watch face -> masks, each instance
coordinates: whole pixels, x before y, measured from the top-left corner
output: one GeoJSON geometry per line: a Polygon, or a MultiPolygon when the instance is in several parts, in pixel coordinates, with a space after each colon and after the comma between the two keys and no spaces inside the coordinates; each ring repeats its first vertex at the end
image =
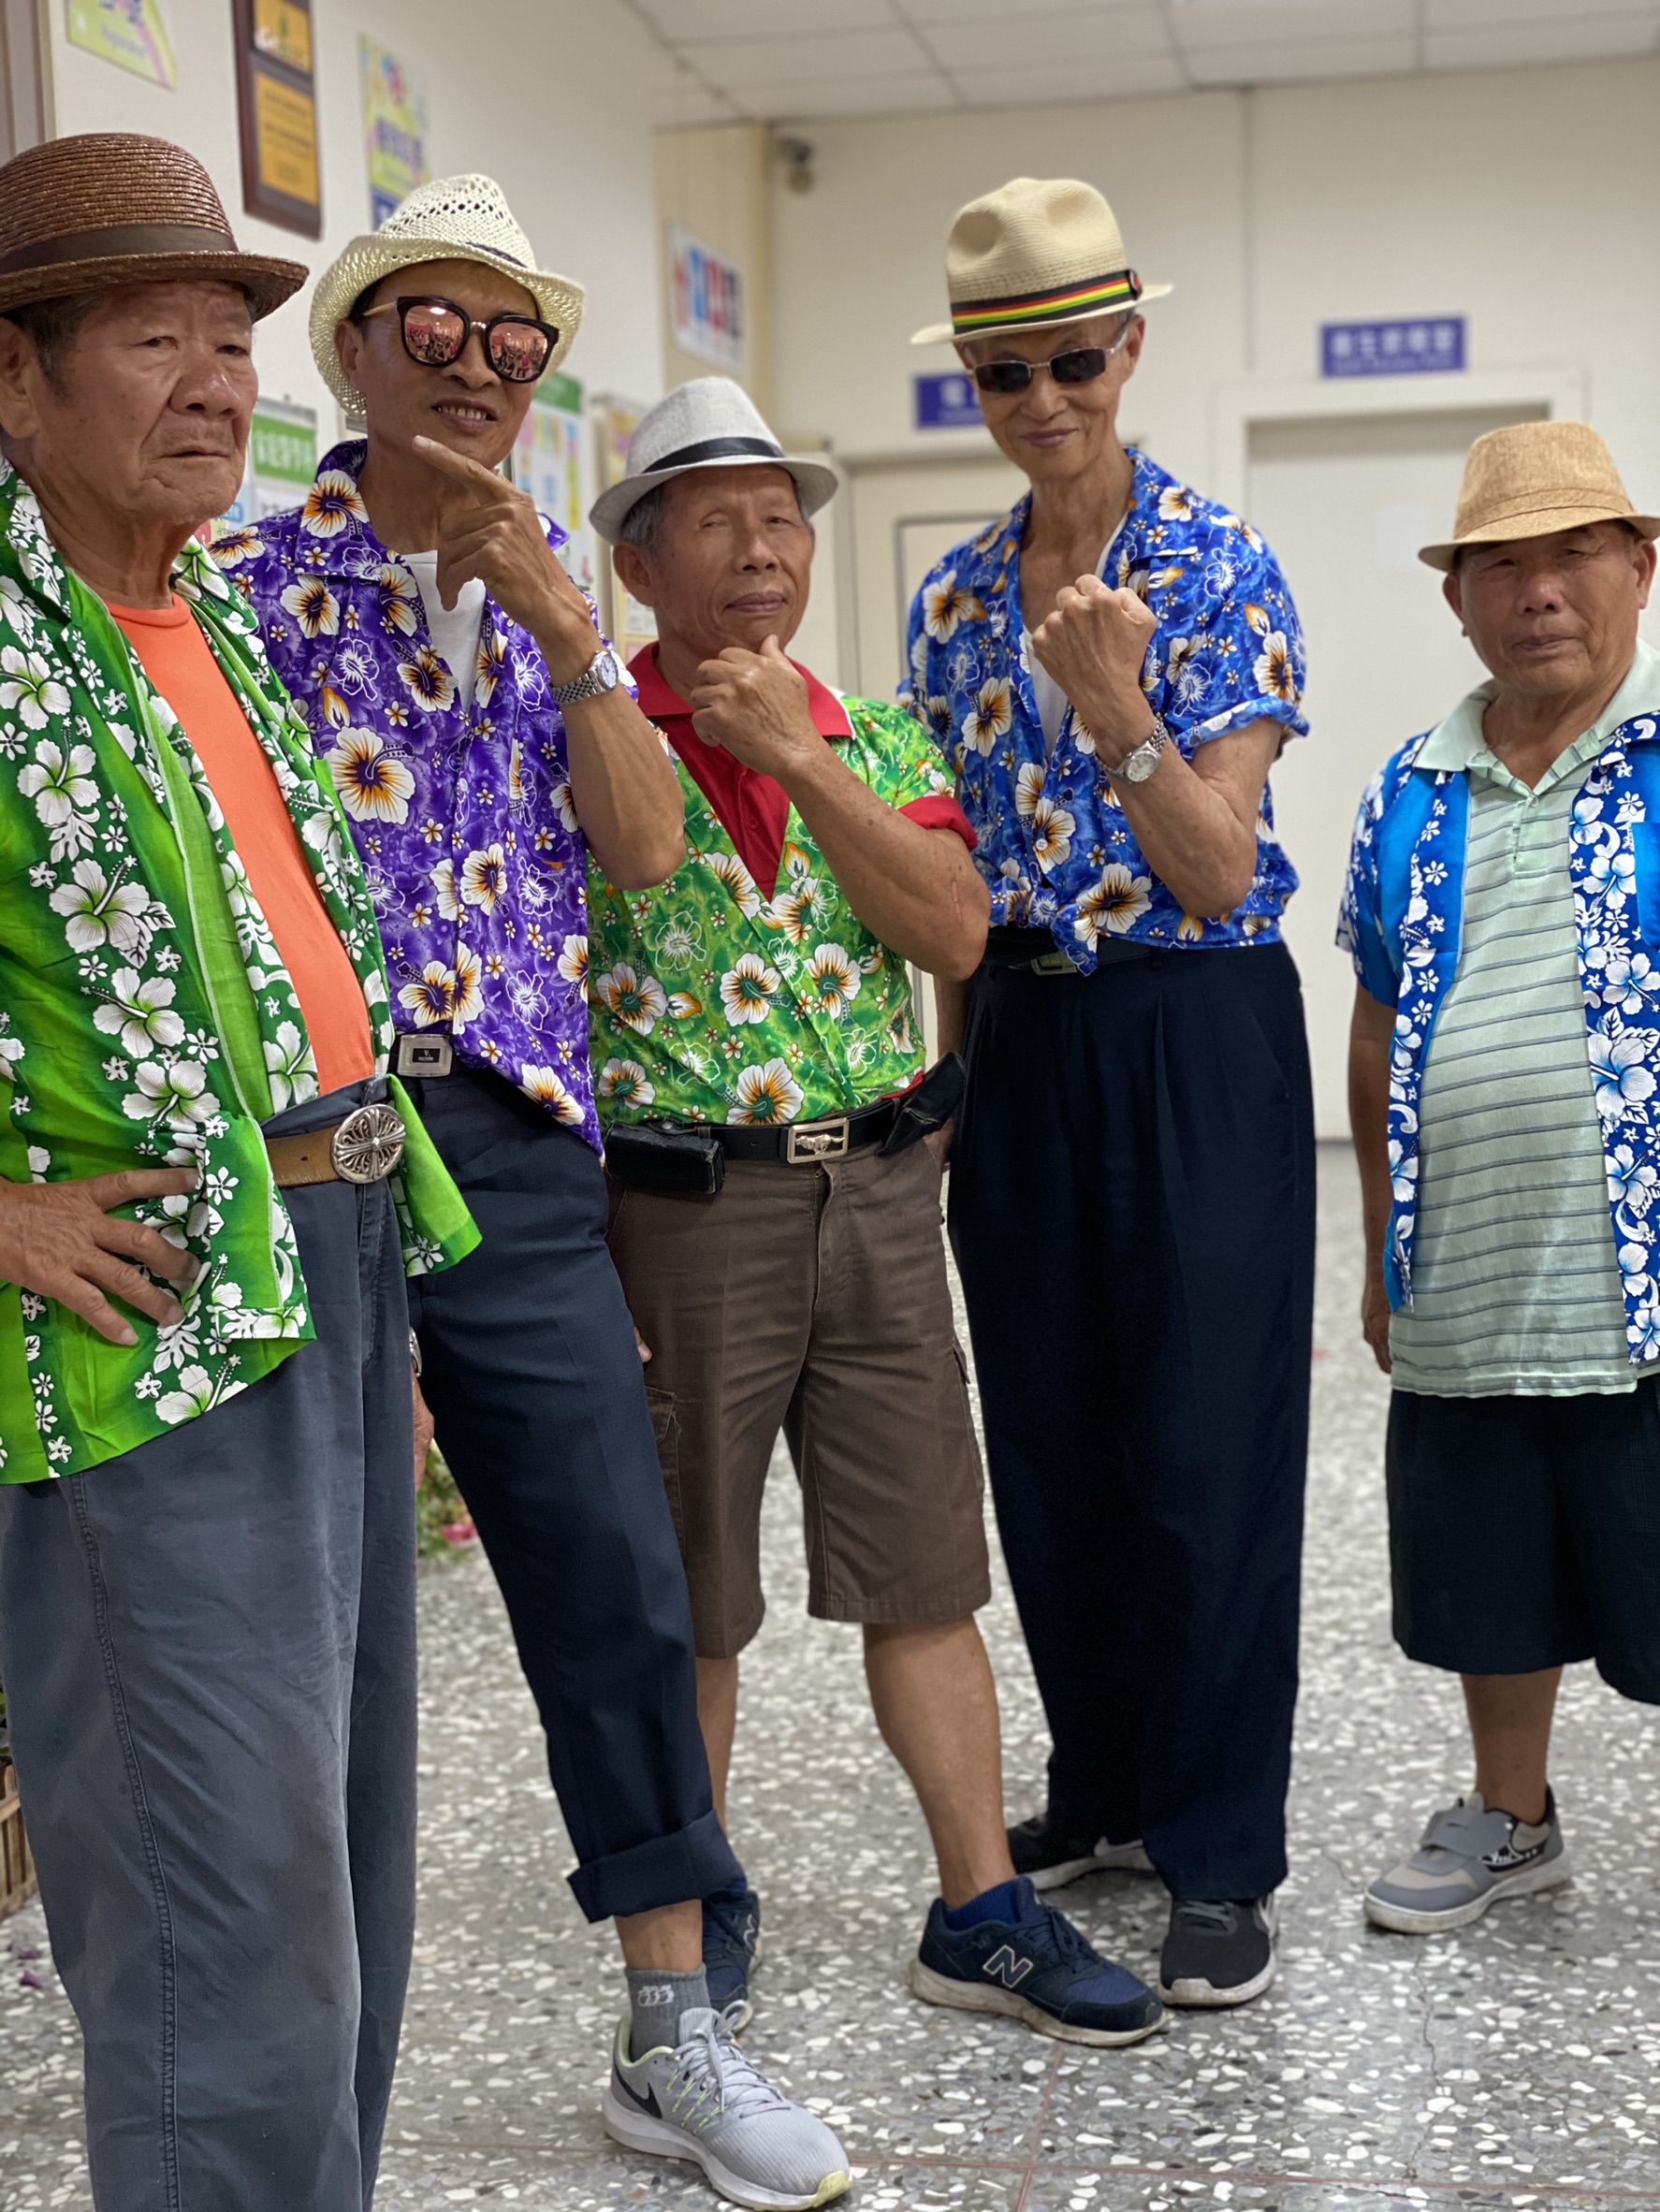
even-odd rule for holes
{"type": "Polygon", "coordinates": [[[1148,779],[1157,767],[1161,749],[1155,740],[1149,740],[1130,753],[1120,765],[1117,773],[1128,780],[1138,783],[1148,779]]]}

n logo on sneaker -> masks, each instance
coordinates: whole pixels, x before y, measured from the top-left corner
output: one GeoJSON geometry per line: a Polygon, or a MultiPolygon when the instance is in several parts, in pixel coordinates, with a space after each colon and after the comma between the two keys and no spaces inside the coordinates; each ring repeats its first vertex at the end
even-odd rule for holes
{"type": "Polygon", "coordinates": [[[1015,1989],[1031,1971],[1032,1960],[1019,1957],[1007,1943],[999,1946],[983,1964],[983,1972],[1012,1989],[1015,1989]]]}

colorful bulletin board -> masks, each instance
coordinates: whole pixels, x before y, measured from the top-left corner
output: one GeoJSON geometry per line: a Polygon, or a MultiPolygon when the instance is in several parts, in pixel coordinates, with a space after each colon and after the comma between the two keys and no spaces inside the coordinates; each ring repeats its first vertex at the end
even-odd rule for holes
{"type": "Polygon", "coordinates": [[[428,181],[426,94],[423,81],[385,48],[365,36],[359,38],[360,80],[371,209],[371,226],[377,229],[412,189],[428,181]]]}
{"type": "Polygon", "coordinates": [[[220,519],[220,529],[246,527],[269,516],[301,504],[314,475],[317,462],[318,429],[316,413],[309,407],[261,398],[256,406],[250,433],[245,476],[238,501],[220,519]]]}
{"type": "Polygon", "coordinates": [[[66,24],[68,42],[164,89],[177,90],[177,72],[172,41],[168,0],[66,0],[66,24]]]}
{"type": "Polygon", "coordinates": [[[591,597],[596,591],[596,543],[586,518],[590,498],[585,451],[586,416],[583,386],[577,379],[556,371],[546,376],[535,386],[531,403],[512,456],[513,482],[530,491],[538,508],[566,531],[568,541],[561,556],[572,575],[591,597]]]}
{"type": "MultiPolygon", "coordinates": [[[[645,410],[641,403],[617,395],[602,395],[594,400],[594,427],[599,490],[606,489],[626,476],[629,444],[645,410]]],[[[657,633],[653,609],[632,598],[616,575],[606,548],[601,548],[604,558],[600,611],[606,632],[626,661],[644,645],[655,639],[657,633]]]]}

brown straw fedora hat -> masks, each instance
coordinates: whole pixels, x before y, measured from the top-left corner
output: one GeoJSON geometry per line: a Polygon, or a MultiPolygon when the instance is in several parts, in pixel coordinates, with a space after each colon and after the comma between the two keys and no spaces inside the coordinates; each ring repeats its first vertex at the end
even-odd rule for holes
{"type": "Polygon", "coordinates": [[[166,140],[136,134],[101,132],[50,140],[27,150],[0,167],[0,311],[120,284],[183,280],[231,282],[244,289],[255,319],[268,314],[300,288],[309,275],[304,264],[240,252],[208,172],[191,153],[166,140]]]}
{"type": "Polygon", "coordinates": [[[1026,331],[1133,309],[1171,293],[1171,284],[1145,284],[1131,267],[1113,209],[1097,188],[1074,179],[1039,180],[1022,177],[967,205],[956,215],[947,242],[946,266],[951,321],[916,331],[910,342],[918,346],[1026,331]]]}
{"type": "Polygon", "coordinates": [[[1462,547],[1541,536],[1606,520],[1622,520],[1647,539],[1660,538],[1660,517],[1636,513],[1602,437],[1587,424],[1575,421],[1535,421],[1496,429],[1477,439],[1467,457],[1451,541],[1421,547],[1419,560],[1442,572],[1451,571],[1462,547]]]}

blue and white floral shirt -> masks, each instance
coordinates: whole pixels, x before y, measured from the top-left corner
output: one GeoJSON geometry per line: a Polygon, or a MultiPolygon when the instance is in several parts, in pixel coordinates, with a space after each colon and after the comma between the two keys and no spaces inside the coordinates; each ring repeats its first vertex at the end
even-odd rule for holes
{"type": "MultiPolygon", "coordinates": [[[[961,802],[979,840],[976,859],[992,890],[992,923],[1048,929],[1083,972],[1094,971],[1099,941],[1114,937],[1196,949],[1273,939],[1298,878],[1274,835],[1271,801],[1264,793],[1255,879],[1247,897],[1223,921],[1189,915],[1152,871],[1095,755],[1093,739],[1069,706],[1049,755],[1035,694],[1020,602],[1019,555],[1030,505],[1029,493],[1007,517],[946,555],[926,578],[912,604],[905,703],[930,726],[957,774],[961,802]]],[[[1188,760],[1202,743],[1266,719],[1304,735],[1301,703],[1305,669],[1303,638],[1289,590],[1274,556],[1251,526],[1187,488],[1133,448],[1131,505],[1109,549],[1103,575],[1112,586],[1134,589],[1158,618],[1143,674],[1143,690],[1188,760]]]]}
{"type": "MultiPolygon", "coordinates": [[[[1660,1360],[1660,1290],[1654,1250],[1660,1199],[1660,715],[1642,711],[1614,726],[1587,773],[1573,808],[1568,857],[1590,1071],[1600,1127],[1614,1250],[1621,1277],[1629,1360],[1638,1366],[1660,1360]]],[[[1375,777],[1361,801],[1337,934],[1368,994],[1396,1011],[1390,1072],[1389,1144],[1393,1202],[1383,1263],[1391,1308],[1409,1304],[1419,1186],[1421,1094],[1431,1040],[1459,964],[1470,796],[1469,777],[1426,732],[1401,749],[1375,777]]]]}

